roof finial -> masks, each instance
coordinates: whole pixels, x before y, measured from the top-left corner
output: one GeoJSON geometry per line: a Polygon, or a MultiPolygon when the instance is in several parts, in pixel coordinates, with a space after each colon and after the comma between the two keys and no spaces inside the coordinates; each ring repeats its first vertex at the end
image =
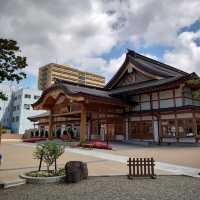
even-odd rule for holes
{"type": "Polygon", "coordinates": [[[133,56],[135,57],[136,56],[136,52],[135,51],[128,48],[127,49],[128,53],[127,51],[128,55],[129,53],[133,56]]]}

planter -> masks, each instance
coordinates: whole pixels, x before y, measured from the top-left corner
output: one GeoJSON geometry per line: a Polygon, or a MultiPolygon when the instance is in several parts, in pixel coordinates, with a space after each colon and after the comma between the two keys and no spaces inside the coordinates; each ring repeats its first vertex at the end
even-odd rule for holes
{"type": "Polygon", "coordinates": [[[35,177],[29,176],[25,173],[24,173],[20,175],[20,178],[22,178],[26,180],[26,183],[39,184],[54,183],[63,182],[65,178],[65,175],[58,176],[44,177],[35,177]]]}

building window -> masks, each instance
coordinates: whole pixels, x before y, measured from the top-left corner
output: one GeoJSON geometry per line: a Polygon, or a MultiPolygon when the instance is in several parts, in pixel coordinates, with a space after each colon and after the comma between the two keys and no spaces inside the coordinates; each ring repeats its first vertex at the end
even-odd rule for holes
{"type": "Polygon", "coordinates": [[[19,116],[16,116],[16,117],[15,121],[18,122],[19,120],[19,116]]]}
{"type": "Polygon", "coordinates": [[[24,104],[24,109],[29,110],[30,110],[30,105],[28,104],[24,104]]]}
{"type": "Polygon", "coordinates": [[[2,109],[0,106],[0,111],[2,109]]]}
{"type": "Polygon", "coordinates": [[[193,119],[178,119],[178,133],[179,137],[193,137],[194,135],[193,119]]]}
{"type": "Polygon", "coordinates": [[[35,99],[39,99],[40,96],[35,95],[34,98],[35,99]]]}
{"type": "Polygon", "coordinates": [[[15,122],[15,118],[13,116],[12,121],[13,122],[15,122]]]}
{"type": "Polygon", "coordinates": [[[152,139],[153,137],[153,126],[152,121],[130,121],[129,124],[129,138],[146,139],[152,139]]]}
{"type": "Polygon", "coordinates": [[[176,137],[176,131],[175,120],[173,119],[169,119],[171,120],[162,120],[161,124],[162,128],[162,136],[165,137],[176,137]]]}
{"type": "Polygon", "coordinates": [[[30,100],[31,96],[30,94],[25,94],[24,98],[25,96],[25,98],[29,98],[30,100]]]}
{"type": "Polygon", "coordinates": [[[20,105],[17,105],[16,108],[16,110],[20,110],[20,105]]]}

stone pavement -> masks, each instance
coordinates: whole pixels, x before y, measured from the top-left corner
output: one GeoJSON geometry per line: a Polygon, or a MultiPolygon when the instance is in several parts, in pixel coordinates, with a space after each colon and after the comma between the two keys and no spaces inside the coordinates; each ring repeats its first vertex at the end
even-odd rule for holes
{"type": "MultiPolygon", "coordinates": [[[[74,160],[80,160],[88,163],[89,173],[90,176],[108,175],[123,175],[127,174],[128,170],[126,164],[126,162],[129,156],[148,157],[154,157],[157,162],[156,165],[156,174],[160,175],[179,174],[183,174],[197,177],[198,172],[200,172],[198,159],[200,154],[200,148],[189,148],[183,149],[175,148],[171,152],[171,148],[169,147],[163,149],[159,147],[153,148],[143,148],[127,145],[114,145],[115,150],[111,151],[107,150],[94,150],[76,148],[72,148],[66,147],[65,152],[58,161],[59,167],[63,167],[67,161],[74,160]],[[190,157],[190,161],[188,165],[182,166],[182,163],[185,163],[184,157],[184,150],[187,159],[187,153],[190,157]],[[172,155],[172,162],[170,162],[170,154],[177,151],[180,152],[176,155],[177,159],[172,155]],[[164,163],[162,159],[165,154],[169,155],[164,163]],[[174,164],[174,158],[177,161],[174,164]],[[179,153],[183,153],[180,155],[179,153]]],[[[37,169],[38,165],[38,161],[33,159],[32,155],[36,144],[31,144],[18,142],[14,142],[10,143],[6,142],[1,144],[0,151],[3,155],[4,159],[2,165],[0,169],[0,181],[7,181],[16,180],[19,174],[28,171],[32,170],[37,169]]]]}

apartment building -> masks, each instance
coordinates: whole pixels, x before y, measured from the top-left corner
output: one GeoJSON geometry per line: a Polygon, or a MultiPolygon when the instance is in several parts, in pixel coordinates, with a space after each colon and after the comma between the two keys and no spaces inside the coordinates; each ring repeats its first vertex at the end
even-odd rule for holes
{"type": "Polygon", "coordinates": [[[31,104],[33,104],[40,97],[41,93],[41,91],[35,89],[21,88],[22,89],[11,88],[5,85],[0,85],[0,91],[4,92],[7,96],[8,97],[7,101],[4,101],[0,100],[0,118],[1,124],[5,127],[10,128],[11,132],[16,133],[23,134],[27,129],[34,128],[34,126],[33,122],[29,121],[27,118],[31,116],[43,113],[45,111],[39,111],[33,110],[31,104]]]}
{"type": "Polygon", "coordinates": [[[4,101],[0,99],[0,118],[1,124],[5,127],[10,127],[11,121],[10,121],[12,114],[12,92],[13,92],[15,88],[9,85],[7,85],[1,84],[0,87],[0,91],[4,94],[6,94],[7,98],[7,100],[4,100],[4,101]]]}
{"type": "Polygon", "coordinates": [[[83,85],[99,87],[104,87],[105,83],[105,77],[92,73],[84,71],[79,70],[72,67],[68,65],[63,65],[52,63],[51,63],[44,66],[39,69],[38,87],[40,90],[44,90],[45,89],[55,82],[56,79],[66,81],[83,85]]]}

